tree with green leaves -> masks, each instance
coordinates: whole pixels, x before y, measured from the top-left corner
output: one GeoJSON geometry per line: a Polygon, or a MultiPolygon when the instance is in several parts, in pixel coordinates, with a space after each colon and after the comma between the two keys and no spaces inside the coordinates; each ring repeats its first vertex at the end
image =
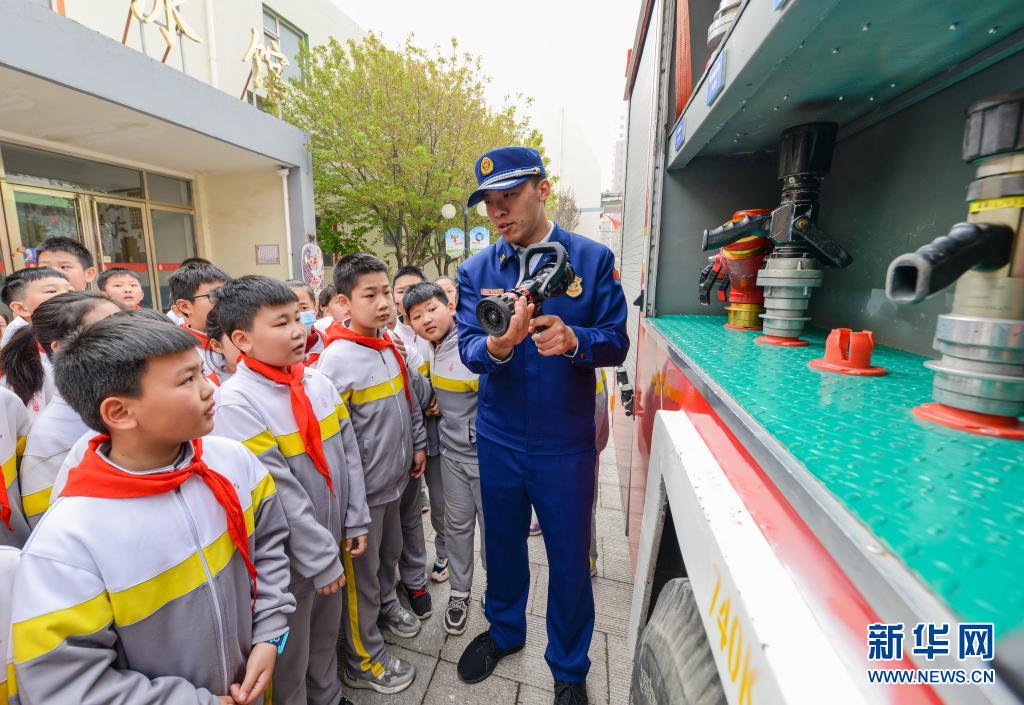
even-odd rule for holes
{"type": "MultiPolygon", "coordinates": [[[[359,42],[339,43],[334,39],[304,55],[303,81],[292,84],[282,102],[283,117],[309,133],[317,209],[327,238],[320,242],[325,250],[365,249],[368,234],[379,230],[387,244],[395,246],[396,266],[433,264],[445,275],[456,260],[445,253],[443,233],[450,226],[462,227],[461,218],[444,222],[439,211],[446,202],[461,203],[475,189],[474,160],[487,150],[510,144],[528,145],[543,151],[542,139],[524,114],[532,102],[521,95],[510,97],[496,110],[486,102],[485,89],[490,79],[482,75],[480,58],[460,51],[454,38],[448,51],[428,51],[414,45],[410,36],[400,50],[390,49],[372,32],[359,42]]],[[[472,209],[469,227],[484,223],[472,209]]]]}

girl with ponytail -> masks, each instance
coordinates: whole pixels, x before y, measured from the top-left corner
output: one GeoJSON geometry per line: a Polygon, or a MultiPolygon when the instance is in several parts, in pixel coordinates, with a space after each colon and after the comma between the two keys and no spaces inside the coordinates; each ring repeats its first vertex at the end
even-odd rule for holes
{"type": "Polygon", "coordinates": [[[33,401],[41,401],[44,407],[36,417],[30,429],[19,473],[22,504],[28,525],[33,528],[49,505],[49,495],[54,480],[67,454],[76,441],[89,430],[79,416],[61,397],[55,388],[50,357],[59,347],[60,341],[99,320],[122,310],[119,305],[97,293],[89,292],[70,292],[56,296],[40,305],[33,313],[32,324],[17,331],[0,354],[0,364],[5,374],[5,382],[27,405],[32,414],[33,401]]]}

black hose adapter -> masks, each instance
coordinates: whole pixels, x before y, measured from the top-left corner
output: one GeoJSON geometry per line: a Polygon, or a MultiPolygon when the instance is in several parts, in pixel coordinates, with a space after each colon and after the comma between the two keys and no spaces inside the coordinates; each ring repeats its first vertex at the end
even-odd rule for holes
{"type": "Polygon", "coordinates": [[[962,222],[954,225],[948,234],[939,237],[914,252],[901,255],[890,263],[886,278],[886,294],[890,300],[901,304],[918,303],[953,283],[969,269],[976,268],[982,271],[993,271],[1005,265],[1009,260],[1014,234],[1010,227],[1000,224],[962,222]]]}

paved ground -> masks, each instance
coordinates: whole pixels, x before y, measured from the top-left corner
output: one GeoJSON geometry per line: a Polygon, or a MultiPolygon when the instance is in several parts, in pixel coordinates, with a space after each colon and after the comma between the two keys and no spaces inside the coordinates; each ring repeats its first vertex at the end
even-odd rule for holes
{"type": "MultiPolygon", "coordinates": [[[[551,676],[543,657],[546,645],[545,612],[547,601],[548,568],[542,535],[530,539],[529,549],[533,578],[527,613],[528,633],[526,647],[522,652],[504,659],[490,678],[470,687],[457,680],[456,664],[465,646],[487,625],[479,604],[486,576],[478,561],[474,577],[473,603],[467,632],[460,637],[451,637],[443,630],[441,613],[448,597],[448,583],[430,586],[435,611],[415,639],[398,639],[387,636],[396,655],[415,664],[418,676],[409,689],[395,696],[383,696],[364,690],[345,692],[358,705],[550,705],[553,699],[551,676]]],[[[626,705],[633,664],[627,653],[626,637],[632,588],[631,568],[624,530],[624,521],[614,462],[614,450],[610,446],[601,457],[598,517],[598,576],[593,581],[596,610],[596,626],[590,653],[592,664],[588,684],[590,702],[595,705],[626,705]]],[[[433,533],[427,520],[425,526],[431,551],[433,533]]]]}

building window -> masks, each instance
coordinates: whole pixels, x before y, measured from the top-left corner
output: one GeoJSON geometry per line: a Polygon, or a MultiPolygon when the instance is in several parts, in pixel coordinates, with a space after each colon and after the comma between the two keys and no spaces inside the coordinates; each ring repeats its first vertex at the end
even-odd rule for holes
{"type": "Polygon", "coordinates": [[[299,56],[302,50],[308,47],[308,36],[294,25],[290,23],[268,7],[264,5],[263,12],[263,20],[265,40],[265,44],[269,47],[272,41],[277,41],[281,52],[287,56],[289,63],[284,70],[284,76],[286,80],[293,79],[301,81],[303,77],[299,56]]]}

